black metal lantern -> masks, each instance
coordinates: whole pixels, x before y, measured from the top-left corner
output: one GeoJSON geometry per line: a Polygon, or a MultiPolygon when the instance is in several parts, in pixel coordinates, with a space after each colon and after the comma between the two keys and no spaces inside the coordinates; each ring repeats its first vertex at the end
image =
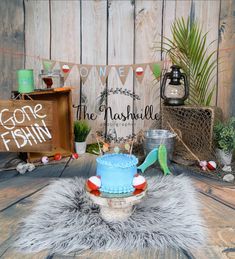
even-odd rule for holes
{"type": "Polygon", "coordinates": [[[164,99],[164,104],[172,106],[184,105],[184,101],[188,98],[189,94],[189,88],[186,74],[182,73],[181,74],[180,67],[176,65],[174,65],[170,67],[172,70],[170,72],[165,74],[163,80],[161,87],[161,98],[164,99]]]}

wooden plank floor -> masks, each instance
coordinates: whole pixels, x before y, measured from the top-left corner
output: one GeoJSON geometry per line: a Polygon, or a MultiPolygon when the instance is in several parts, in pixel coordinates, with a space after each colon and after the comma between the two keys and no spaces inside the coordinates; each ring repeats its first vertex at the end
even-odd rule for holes
{"type": "MultiPolygon", "coordinates": [[[[182,259],[190,258],[207,259],[235,258],[235,211],[233,205],[235,196],[233,194],[234,186],[224,186],[219,183],[211,182],[206,179],[193,178],[196,187],[199,191],[198,196],[201,202],[203,214],[208,231],[208,242],[203,249],[194,251],[193,250],[189,253],[180,250],[168,249],[160,253],[155,251],[147,250],[140,253],[135,252],[129,253],[98,253],[93,256],[86,254],[79,256],[75,254],[70,256],[54,255],[50,255],[47,250],[36,254],[20,254],[10,248],[16,235],[18,222],[29,214],[34,204],[38,199],[46,186],[54,179],[60,177],[71,177],[78,176],[86,178],[95,174],[95,169],[96,165],[94,156],[86,154],[77,160],[65,161],[59,164],[38,167],[32,172],[25,175],[16,175],[14,171],[9,171],[9,178],[5,171],[2,178],[0,173],[0,258],[36,258],[58,259],[61,258],[86,258],[103,259],[118,258],[123,259],[127,258],[160,259],[171,259],[175,258],[182,259]],[[219,193],[214,191],[219,189],[219,193]]],[[[152,170],[151,174],[155,173],[152,170]]]]}

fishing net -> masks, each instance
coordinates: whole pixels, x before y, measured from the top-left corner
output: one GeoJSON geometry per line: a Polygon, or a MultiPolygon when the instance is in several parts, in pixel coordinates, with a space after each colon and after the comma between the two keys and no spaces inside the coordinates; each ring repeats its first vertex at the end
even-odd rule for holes
{"type": "Polygon", "coordinates": [[[207,107],[185,106],[166,106],[162,105],[161,111],[162,115],[162,128],[171,130],[175,132],[178,136],[176,140],[174,151],[175,154],[187,160],[195,160],[195,155],[200,160],[213,160],[215,156],[215,149],[213,141],[213,128],[216,121],[222,119],[222,111],[217,107],[207,107]]]}

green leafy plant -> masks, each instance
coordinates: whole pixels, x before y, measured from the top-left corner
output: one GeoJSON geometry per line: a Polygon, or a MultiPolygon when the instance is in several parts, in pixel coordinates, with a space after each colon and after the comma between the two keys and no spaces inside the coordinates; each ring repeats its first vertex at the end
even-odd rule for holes
{"type": "Polygon", "coordinates": [[[168,38],[164,37],[163,45],[160,49],[169,56],[172,63],[181,67],[183,71],[187,75],[189,83],[190,93],[188,100],[188,103],[194,105],[205,105],[207,106],[211,104],[212,97],[215,89],[215,85],[211,85],[216,74],[216,69],[217,63],[215,53],[217,52],[215,51],[210,52],[210,45],[214,42],[207,43],[207,33],[203,33],[202,28],[197,21],[190,21],[189,17],[186,22],[183,18],[176,19],[171,28],[173,39],[168,38]]]}
{"type": "Polygon", "coordinates": [[[224,123],[220,122],[216,123],[216,124],[214,127],[214,140],[217,147],[217,148],[221,149],[225,152],[230,152],[234,150],[235,148],[235,117],[231,117],[228,121],[224,123]]]}
{"type": "MultiPolygon", "coordinates": [[[[86,150],[87,153],[89,153],[93,154],[98,155],[100,154],[99,147],[98,143],[91,143],[93,144],[88,144],[86,150]]],[[[100,143],[100,147],[102,148],[103,147],[103,143],[100,143]]]]}
{"type": "Polygon", "coordinates": [[[78,120],[74,122],[74,132],[75,142],[85,142],[87,137],[90,132],[91,129],[86,121],[82,120],[80,121],[78,120]]]}

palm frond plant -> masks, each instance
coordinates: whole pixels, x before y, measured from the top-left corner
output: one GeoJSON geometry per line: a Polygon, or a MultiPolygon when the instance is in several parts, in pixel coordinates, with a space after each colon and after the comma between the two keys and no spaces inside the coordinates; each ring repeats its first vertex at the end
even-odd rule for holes
{"type": "Polygon", "coordinates": [[[160,49],[169,56],[172,63],[181,67],[183,71],[187,75],[189,83],[190,90],[190,94],[188,99],[188,103],[194,105],[202,105],[209,106],[211,103],[213,94],[215,89],[215,85],[211,85],[216,74],[216,68],[217,64],[216,55],[216,51],[210,51],[210,47],[213,42],[207,43],[207,33],[203,33],[202,28],[197,21],[190,21],[189,17],[186,22],[184,18],[178,18],[172,25],[171,30],[173,38],[172,39],[165,37],[163,41],[162,47],[155,47],[159,50],[160,49]]]}

